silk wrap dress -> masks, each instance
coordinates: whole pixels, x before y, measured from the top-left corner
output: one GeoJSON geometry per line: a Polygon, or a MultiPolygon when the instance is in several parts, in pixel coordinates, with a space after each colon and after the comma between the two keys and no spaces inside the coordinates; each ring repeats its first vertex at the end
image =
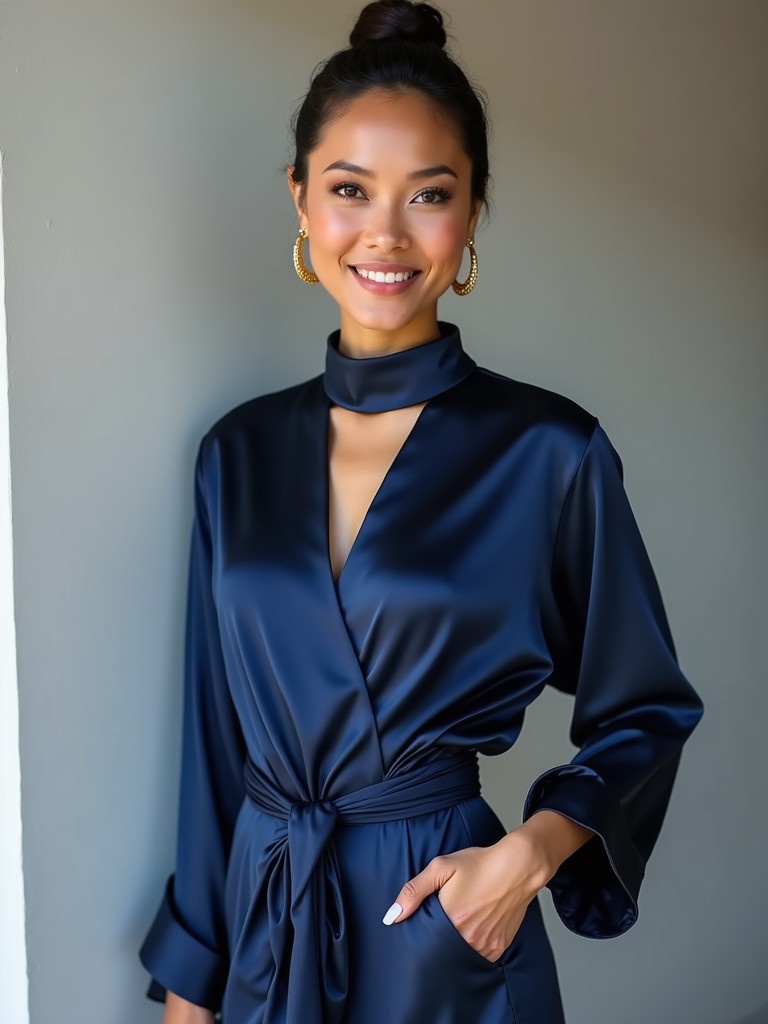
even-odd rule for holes
{"type": "Polygon", "coordinates": [[[438,854],[495,843],[507,830],[479,792],[477,754],[498,755],[516,742],[528,707],[548,684],[574,696],[570,737],[577,754],[533,780],[521,813],[524,820],[541,808],[553,809],[596,832],[547,883],[558,915],[571,931],[594,939],[620,935],[636,922],[638,890],[668,804],[683,744],[702,715],[702,702],[679,668],[659,590],[623,486],[621,461],[598,420],[569,399],[476,365],[453,325],[441,322],[439,339],[384,356],[354,359],[339,352],[339,331],[327,338],[325,373],[235,407],[208,430],[197,451],[186,629],[182,763],[176,865],[139,956],[153,978],[148,995],[162,1000],[167,988],[233,1024],[563,1024],[555,962],[536,897],[507,950],[493,963],[469,946],[433,893],[410,918],[387,928],[381,919],[403,884],[438,854]],[[426,402],[376,492],[337,581],[329,558],[329,410],[333,403],[362,412],[375,412],[426,402]]]}

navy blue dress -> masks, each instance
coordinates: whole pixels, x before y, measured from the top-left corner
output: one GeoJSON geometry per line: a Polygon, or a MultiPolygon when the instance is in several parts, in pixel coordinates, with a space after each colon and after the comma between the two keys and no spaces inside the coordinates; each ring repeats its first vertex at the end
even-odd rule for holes
{"type": "Polygon", "coordinates": [[[522,817],[550,807],[597,833],[562,865],[549,884],[557,912],[568,929],[594,939],[620,935],[636,921],[638,889],[666,810],[683,744],[702,714],[701,701],[678,667],[659,591],[623,487],[621,462],[597,419],[566,398],[475,365],[454,326],[442,323],[440,339],[382,357],[355,359],[338,352],[339,332],[328,338],[324,374],[240,405],[216,423],[201,441],[196,466],[186,642],[182,772],[176,867],[140,954],[153,979],[148,994],[162,1000],[166,989],[221,1013],[228,1024],[563,1024],[555,964],[536,898],[503,956],[491,963],[464,940],[433,893],[409,919],[387,928],[381,918],[405,882],[439,854],[497,842],[507,831],[480,794],[476,753],[499,754],[516,742],[527,707],[548,684],[574,695],[571,738],[578,751],[571,762],[551,768],[531,784],[522,817]],[[337,583],[328,556],[328,415],[331,404],[372,412],[426,402],[373,499],[337,583]]]}

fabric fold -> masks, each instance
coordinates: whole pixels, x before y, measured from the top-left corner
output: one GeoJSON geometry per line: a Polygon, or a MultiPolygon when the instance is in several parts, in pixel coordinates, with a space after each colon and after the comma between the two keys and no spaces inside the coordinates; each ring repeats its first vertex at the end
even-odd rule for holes
{"type": "Polygon", "coordinates": [[[218,1007],[226,981],[229,964],[228,958],[209,948],[195,937],[180,919],[174,902],[173,889],[174,875],[168,879],[164,898],[140,950],[140,960],[154,976],[147,995],[162,1002],[168,989],[195,1004],[206,1007],[218,1007]]]}
{"type": "Polygon", "coordinates": [[[226,1024],[389,1024],[393,1021],[562,1024],[554,958],[538,914],[529,911],[512,954],[499,967],[484,962],[444,916],[417,912],[388,929],[380,920],[401,886],[437,856],[499,841],[505,826],[478,795],[477,778],[450,778],[478,754],[499,755],[517,742],[527,708],[549,684],[573,696],[573,762],[550,769],[532,785],[524,814],[549,807],[598,833],[549,882],[561,918],[570,929],[596,938],[619,934],[635,921],[640,880],[665,814],[681,748],[701,715],[701,702],[678,666],[660,595],[625,494],[618,457],[594,417],[568,399],[468,363],[449,331],[445,340],[343,367],[350,401],[407,404],[418,393],[430,398],[369,508],[338,586],[334,588],[328,554],[328,455],[331,373],[245,402],[210,427],[197,454],[185,645],[183,743],[175,874],[141,953],[157,999],[168,989],[222,1014],[226,1024]]]}
{"type": "Polygon", "coordinates": [[[345,408],[364,413],[382,412],[426,401],[461,382],[475,369],[476,363],[462,346],[460,331],[455,325],[441,321],[437,324],[441,335],[434,340],[379,356],[365,357],[351,357],[339,351],[340,331],[334,331],[327,339],[325,371],[323,378],[324,389],[332,402],[345,408]]]}
{"type": "Polygon", "coordinates": [[[638,918],[637,900],[646,862],[654,847],[669,801],[683,744],[703,714],[701,701],[679,668],[658,586],[624,490],[622,463],[600,425],[596,423],[566,496],[561,515],[552,568],[553,589],[559,612],[553,619],[551,647],[555,669],[550,683],[575,696],[570,735],[579,750],[570,764],[553,767],[533,782],[524,804],[523,821],[540,809],[553,809],[597,834],[563,863],[548,884],[558,914],[568,928],[586,937],[607,938],[624,933],[638,918]]]}
{"type": "MultiPolygon", "coordinates": [[[[393,821],[448,808],[480,795],[479,765],[474,752],[449,753],[434,761],[331,800],[292,803],[254,763],[247,760],[244,775],[248,798],[263,812],[287,821],[288,826],[282,842],[275,844],[270,869],[272,876],[281,869],[288,874],[290,894],[290,924],[285,915],[270,923],[270,940],[289,959],[288,998],[285,1024],[342,1024],[348,988],[348,935],[339,870],[331,838],[338,823],[363,824],[393,821]]],[[[282,983],[277,974],[273,984],[282,983]]]]}
{"type": "Polygon", "coordinates": [[[161,905],[140,952],[140,959],[154,979],[148,990],[149,997],[163,1002],[167,988],[194,1003],[215,1010],[220,1007],[229,969],[224,901],[224,892],[233,828],[243,797],[242,767],[245,759],[245,742],[227,682],[212,576],[213,544],[204,476],[205,437],[197,450],[194,480],[194,516],[189,552],[184,669],[184,722],[175,874],[170,879],[161,905]]]}
{"type": "Polygon", "coordinates": [[[634,924],[638,915],[637,899],[645,868],[624,821],[621,806],[595,772],[582,766],[569,764],[550,769],[534,780],[524,804],[523,822],[541,809],[554,810],[597,834],[563,863],[548,884],[557,913],[569,929],[585,937],[604,938],[622,934],[634,924]]]}

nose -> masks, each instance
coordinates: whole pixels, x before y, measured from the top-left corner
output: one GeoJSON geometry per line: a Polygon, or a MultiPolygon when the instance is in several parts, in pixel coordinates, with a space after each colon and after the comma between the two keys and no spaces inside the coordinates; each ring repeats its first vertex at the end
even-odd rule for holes
{"type": "Polygon", "coordinates": [[[372,210],[363,233],[363,242],[369,248],[385,252],[401,249],[406,249],[411,244],[405,217],[398,205],[380,202],[376,204],[372,210]]]}

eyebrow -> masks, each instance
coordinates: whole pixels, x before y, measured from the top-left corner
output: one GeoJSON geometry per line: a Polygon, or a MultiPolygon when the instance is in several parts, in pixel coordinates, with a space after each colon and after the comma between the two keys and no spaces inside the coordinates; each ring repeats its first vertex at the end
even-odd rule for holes
{"type": "MultiPolygon", "coordinates": [[[[421,180],[444,174],[458,179],[457,173],[449,166],[444,164],[424,168],[413,172],[407,176],[409,180],[421,180]]],[[[338,160],[324,169],[323,173],[335,170],[343,170],[363,177],[372,178],[376,176],[374,172],[344,160],[338,160]]]]}

